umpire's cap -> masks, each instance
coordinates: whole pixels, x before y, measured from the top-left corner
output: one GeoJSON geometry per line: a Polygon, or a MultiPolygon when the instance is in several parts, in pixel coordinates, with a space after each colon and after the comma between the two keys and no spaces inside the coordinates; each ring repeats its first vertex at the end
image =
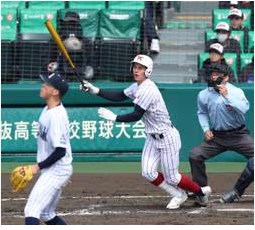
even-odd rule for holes
{"type": "Polygon", "coordinates": [[[52,86],[60,92],[61,96],[64,96],[68,90],[69,87],[65,78],[64,78],[58,73],[52,73],[51,75],[47,76],[40,75],[42,81],[52,86]]]}
{"type": "Polygon", "coordinates": [[[228,75],[228,66],[226,64],[216,63],[212,63],[210,66],[209,71],[210,69],[210,73],[215,72],[223,73],[224,75],[228,75]]]}

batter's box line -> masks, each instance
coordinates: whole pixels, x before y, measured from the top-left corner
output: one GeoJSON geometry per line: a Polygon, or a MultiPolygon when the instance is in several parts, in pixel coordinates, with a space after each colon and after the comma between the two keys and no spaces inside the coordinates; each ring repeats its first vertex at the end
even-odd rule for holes
{"type": "MultiPolygon", "coordinates": [[[[131,196],[123,195],[119,195],[117,196],[75,196],[71,197],[65,196],[61,197],[61,199],[147,199],[164,198],[170,198],[170,196],[164,195],[157,195],[139,196],[131,196]]],[[[26,198],[2,198],[1,200],[2,202],[11,201],[25,201],[28,199],[26,198]]],[[[220,197],[223,195],[221,194],[213,194],[209,196],[211,197],[209,198],[215,198],[220,197]]],[[[250,195],[249,194],[245,195],[242,195],[242,197],[254,197],[254,195],[250,195]]],[[[211,201],[213,201],[213,202],[217,199],[211,201]]]]}

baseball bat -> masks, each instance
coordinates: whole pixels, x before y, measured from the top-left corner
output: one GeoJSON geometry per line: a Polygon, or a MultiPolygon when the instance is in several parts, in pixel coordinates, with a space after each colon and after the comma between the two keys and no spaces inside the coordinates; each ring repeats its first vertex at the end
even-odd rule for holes
{"type": "Polygon", "coordinates": [[[47,20],[45,23],[45,25],[47,28],[53,39],[57,45],[58,48],[61,52],[64,57],[70,65],[72,68],[77,78],[82,85],[83,85],[83,80],[80,75],[79,75],[75,66],[72,60],[69,55],[69,54],[62,41],[58,33],[54,27],[54,26],[50,20],[47,20]]]}

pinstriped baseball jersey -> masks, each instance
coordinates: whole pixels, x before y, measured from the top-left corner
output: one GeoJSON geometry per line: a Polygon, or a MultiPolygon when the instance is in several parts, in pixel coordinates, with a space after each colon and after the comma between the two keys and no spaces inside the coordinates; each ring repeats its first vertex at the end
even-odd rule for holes
{"type": "Polygon", "coordinates": [[[143,116],[142,119],[145,125],[145,133],[164,133],[167,129],[171,128],[171,123],[169,114],[166,107],[165,103],[159,90],[153,81],[147,79],[139,86],[136,82],[124,90],[125,95],[132,99],[134,104],[136,104],[142,108],[146,111],[143,116]]]}
{"type": "Polygon", "coordinates": [[[70,143],[69,138],[69,123],[67,114],[65,109],[62,104],[51,109],[46,106],[43,110],[39,119],[39,130],[37,142],[37,162],[40,162],[44,160],[52,154],[56,147],[61,147],[66,149],[66,153],[64,157],[63,157],[58,161],[54,164],[54,168],[63,165],[70,165],[72,161],[72,155],[70,143]]]}
{"type": "Polygon", "coordinates": [[[145,110],[142,120],[145,125],[145,132],[148,134],[144,146],[142,156],[142,174],[150,181],[154,181],[158,175],[157,169],[160,163],[163,174],[167,183],[176,186],[179,182],[181,177],[178,171],[179,163],[179,151],[181,147],[181,141],[179,131],[172,126],[169,114],[162,96],[154,82],[148,78],[139,85],[136,82],[124,90],[125,95],[133,99],[133,103],[138,105],[145,110]],[[163,134],[163,138],[154,138],[149,134],[163,134]]]}
{"type": "Polygon", "coordinates": [[[46,222],[50,220],[56,216],[55,210],[60,198],[63,187],[65,187],[72,173],[72,155],[69,137],[69,123],[67,114],[64,106],[61,104],[51,109],[46,106],[43,110],[39,119],[39,130],[37,142],[37,162],[41,162],[48,158],[53,153],[58,146],[66,149],[66,155],[49,167],[42,169],[41,174],[33,188],[29,196],[24,212],[26,217],[34,217],[46,222]]]}

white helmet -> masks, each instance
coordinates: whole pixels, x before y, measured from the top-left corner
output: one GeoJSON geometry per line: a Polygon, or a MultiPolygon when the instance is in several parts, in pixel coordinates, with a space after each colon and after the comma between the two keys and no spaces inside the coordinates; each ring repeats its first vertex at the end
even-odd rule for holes
{"type": "Polygon", "coordinates": [[[141,55],[137,55],[131,62],[130,70],[132,74],[132,71],[134,63],[137,63],[142,65],[146,67],[147,69],[145,71],[145,75],[146,77],[150,77],[151,73],[152,75],[153,66],[153,62],[151,58],[149,56],[140,54],[141,55]]]}

